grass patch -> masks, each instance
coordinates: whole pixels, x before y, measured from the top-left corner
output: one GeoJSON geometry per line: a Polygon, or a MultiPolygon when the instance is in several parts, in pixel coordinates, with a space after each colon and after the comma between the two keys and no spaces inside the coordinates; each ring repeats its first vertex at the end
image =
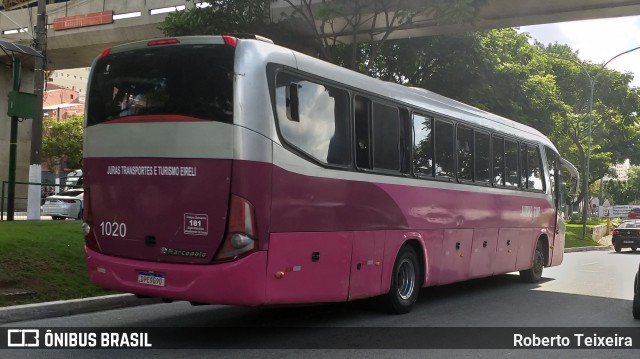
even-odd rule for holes
{"type": "Polygon", "coordinates": [[[583,247],[592,246],[600,246],[600,244],[592,239],[592,233],[591,226],[587,225],[586,238],[585,240],[582,240],[582,224],[566,224],[565,248],[583,247]]]}
{"type": "Polygon", "coordinates": [[[84,254],[84,243],[80,225],[78,221],[0,221],[0,291],[21,290],[32,294],[14,296],[0,295],[0,306],[5,306],[58,300],[73,299],[115,293],[96,287],[90,282],[87,271],[84,254]]]}

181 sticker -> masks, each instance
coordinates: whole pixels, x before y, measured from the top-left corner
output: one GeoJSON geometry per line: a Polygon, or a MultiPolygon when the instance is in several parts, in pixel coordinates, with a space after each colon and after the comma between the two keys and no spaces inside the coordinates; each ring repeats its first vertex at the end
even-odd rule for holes
{"type": "Polygon", "coordinates": [[[208,235],[208,215],[203,214],[184,213],[184,234],[195,235],[208,235]]]}

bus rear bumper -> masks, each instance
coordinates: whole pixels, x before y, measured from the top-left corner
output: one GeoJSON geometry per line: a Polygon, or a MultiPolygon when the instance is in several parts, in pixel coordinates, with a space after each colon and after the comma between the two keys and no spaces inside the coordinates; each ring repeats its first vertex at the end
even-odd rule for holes
{"type": "Polygon", "coordinates": [[[176,300],[187,300],[193,302],[213,304],[225,304],[255,306],[265,304],[265,277],[267,262],[267,251],[256,252],[236,261],[210,265],[161,263],[135,260],[104,255],[85,247],[85,252],[89,277],[94,284],[100,287],[145,296],[176,300]],[[138,283],[138,278],[140,273],[145,274],[152,274],[164,279],[164,286],[138,283]]]}

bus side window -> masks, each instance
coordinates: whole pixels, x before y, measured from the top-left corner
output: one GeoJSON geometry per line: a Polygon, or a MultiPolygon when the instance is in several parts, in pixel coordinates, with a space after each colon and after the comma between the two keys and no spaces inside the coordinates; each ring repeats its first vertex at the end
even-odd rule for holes
{"type": "Polygon", "coordinates": [[[490,177],[491,169],[490,136],[488,133],[478,131],[474,131],[475,137],[475,181],[479,183],[489,184],[491,181],[491,175],[490,177]]]}
{"type": "Polygon", "coordinates": [[[459,126],[457,128],[456,144],[457,150],[457,175],[459,181],[474,181],[474,138],[472,129],[459,126]]]}
{"type": "Polygon", "coordinates": [[[358,168],[367,169],[371,169],[370,141],[369,132],[370,123],[369,121],[371,109],[371,102],[367,99],[361,96],[354,96],[354,103],[355,127],[355,135],[356,139],[355,144],[356,148],[355,152],[356,158],[356,164],[358,168]]]}
{"type": "Polygon", "coordinates": [[[413,170],[415,175],[419,177],[433,177],[433,159],[434,155],[433,128],[433,118],[424,116],[417,114],[413,114],[413,132],[414,136],[413,155],[413,170]]]}
{"type": "Polygon", "coordinates": [[[373,155],[373,166],[375,169],[396,171],[400,171],[401,167],[400,149],[401,143],[401,126],[399,110],[397,107],[389,106],[377,102],[373,102],[372,122],[373,155]]]}
{"type": "Polygon", "coordinates": [[[279,130],[286,144],[325,164],[334,166],[345,167],[351,164],[349,120],[349,95],[345,90],[320,83],[314,82],[285,73],[278,73],[276,79],[276,106],[279,130]]]}
{"type": "Polygon", "coordinates": [[[540,158],[540,152],[538,146],[533,146],[529,145],[527,148],[527,165],[528,171],[527,176],[528,189],[532,190],[545,191],[545,183],[544,172],[542,168],[542,164],[540,158]]]}
{"type": "Polygon", "coordinates": [[[517,188],[520,181],[518,167],[518,144],[517,142],[505,139],[505,162],[505,186],[510,187],[517,188]]]}
{"type": "Polygon", "coordinates": [[[520,160],[519,162],[521,174],[520,177],[520,182],[521,180],[520,187],[524,190],[529,188],[528,180],[529,176],[528,174],[527,159],[527,151],[528,145],[524,144],[525,143],[520,143],[520,160]]]}
{"type": "Polygon", "coordinates": [[[502,137],[492,136],[492,148],[493,170],[493,186],[505,186],[504,177],[505,179],[504,172],[505,168],[504,161],[504,140],[502,137]]]}
{"type": "Polygon", "coordinates": [[[435,120],[435,134],[434,138],[435,142],[435,175],[438,177],[446,177],[455,178],[454,142],[454,127],[452,123],[439,120],[435,120]]]}

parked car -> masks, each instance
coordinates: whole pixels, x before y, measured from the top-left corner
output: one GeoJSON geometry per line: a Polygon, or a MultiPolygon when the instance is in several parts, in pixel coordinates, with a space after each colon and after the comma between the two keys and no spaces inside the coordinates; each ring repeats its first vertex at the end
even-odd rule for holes
{"type": "Polygon", "coordinates": [[[633,315],[635,319],[640,319],[640,266],[639,264],[639,268],[637,273],[636,273],[634,285],[634,289],[633,310],[633,315]]]}
{"type": "Polygon", "coordinates": [[[50,215],[53,220],[62,220],[66,218],[82,219],[83,197],[83,189],[69,189],[71,190],[64,191],[57,194],[46,197],[44,204],[41,207],[41,215],[50,215]]]}
{"type": "Polygon", "coordinates": [[[632,208],[628,213],[627,218],[632,219],[640,219],[640,207],[634,207],[636,208],[632,208]]]}
{"type": "Polygon", "coordinates": [[[612,233],[612,243],[616,252],[620,252],[622,248],[630,248],[635,252],[640,246],[640,221],[625,221],[618,226],[612,233]]]}

